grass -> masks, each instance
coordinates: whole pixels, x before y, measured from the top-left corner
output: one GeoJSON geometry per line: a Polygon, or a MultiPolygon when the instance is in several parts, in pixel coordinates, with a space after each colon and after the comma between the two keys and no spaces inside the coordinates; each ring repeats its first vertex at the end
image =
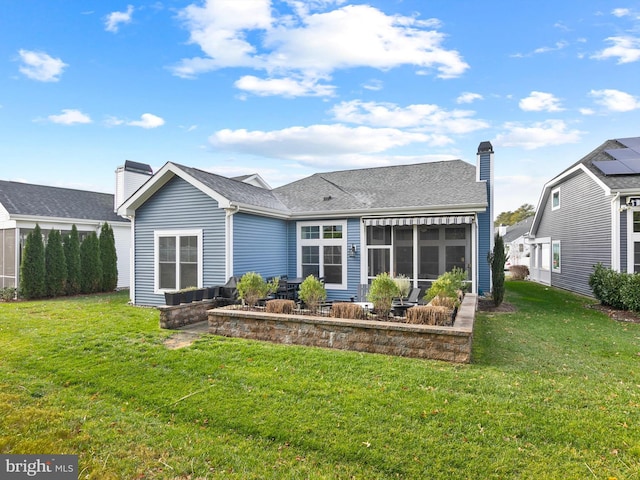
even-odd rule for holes
{"type": "Polygon", "coordinates": [[[368,479],[409,478],[640,479],[640,325],[619,323],[583,306],[590,300],[527,282],[507,282],[506,301],[516,304],[518,313],[477,315],[473,364],[467,365],[273,344],[206,336],[186,349],[168,350],[162,343],[171,332],[158,329],[158,311],[128,306],[126,295],[120,294],[36,302],[0,303],[0,454],[61,453],[79,454],[80,478],[102,479],[289,478],[368,479]]]}

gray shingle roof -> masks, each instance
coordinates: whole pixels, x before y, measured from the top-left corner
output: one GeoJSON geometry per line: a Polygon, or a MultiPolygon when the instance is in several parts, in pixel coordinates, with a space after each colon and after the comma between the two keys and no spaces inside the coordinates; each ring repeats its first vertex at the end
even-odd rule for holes
{"type": "Polygon", "coordinates": [[[612,139],[606,141],[600,146],[569,167],[566,171],[574,167],[579,164],[583,164],[588,169],[606,185],[613,191],[631,189],[640,189],[640,175],[606,175],[592,163],[595,161],[614,161],[613,157],[605,152],[605,150],[626,148],[624,144],[619,141],[622,139],[612,139]]]}
{"type": "Polygon", "coordinates": [[[259,207],[280,211],[284,213],[288,212],[287,207],[269,190],[245,183],[239,180],[229,178],[194,168],[173,163],[178,167],[206,186],[234,203],[246,204],[259,207]]]}
{"type": "Polygon", "coordinates": [[[533,221],[533,215],[515,224],[508,227],[503,239],[506,244],[513,241],[530,231],[533,221]]]}
{"type": "Polygon", "coordinates": [[[127,222],[129,221],[114,213],[114,195],[110,194],[47,186],[0,180],[0,204],[12,215],[94,220],[112,222],[127,222]]]}
{"type": "Polygon", "coordinates": [[[476,167],[460,160],[446,161],[320,173],[275,189],[273,193],[294,212],[359,211],[370,209],[386,209],[390,210],[415,207],[421,209],[439,207],[454,207],[462,205],[487,205],[487,194],[485,182],[476,182],[476,167]]]}

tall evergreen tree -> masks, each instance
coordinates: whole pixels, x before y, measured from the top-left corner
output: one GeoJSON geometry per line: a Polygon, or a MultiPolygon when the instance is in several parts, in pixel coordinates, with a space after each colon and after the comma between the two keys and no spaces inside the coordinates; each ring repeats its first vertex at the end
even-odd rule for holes
{"type": "Polygon", "coordinates": [[[80,288],[82,293],[94,293],[101,291],[102,279],[102,268],[100,254],[99,240],[95,232],[91,232],[80,245],[80,288]]]}
{"type": "Polygon", "coordinates": [[[80,245],[79,234],[76,225],[74,224],[69,235],[65,236],[64,249],[67,271],[66,293],[69,295],[77,295],[80,291],[80,245]]]}
{"type": "Polygon", "coordinates": [[[117,262],[117,255],[113,230],[106,221],[102,226],[99,239],[100,243],[100,248],[102,267],[102,291],[112,291],[116,289],[118,277],[117,262]]]}
{"type": "Polygon", "coordinates": [[[507,259],[505,251],[503,238],[497,233],[494,240],[494,248],[492,252],[489,252],[488,259],[491,268],[492,276],[492,295],[495,307],[499,306],[503,302],[505,290],[505,278],[504,267],[507,259]]]}
{"type": "Polygon", "coordinates": [[[65,291],[67,274],[67,270],[62,242],[61,233],[57,230],[52,230],[49,234],[45,250],[45,276],[46,294],[53,297],[63,295],[65,291]]]}
{"type": "Polygon", "coordinates": [[[26,239],[21,263],[20,282],[20,295],[28,299],[34,299],[41,298],[46,294],[45,285],[45,255],[41,229],[37,223],[35,229],[29,233],[26,239]]]}

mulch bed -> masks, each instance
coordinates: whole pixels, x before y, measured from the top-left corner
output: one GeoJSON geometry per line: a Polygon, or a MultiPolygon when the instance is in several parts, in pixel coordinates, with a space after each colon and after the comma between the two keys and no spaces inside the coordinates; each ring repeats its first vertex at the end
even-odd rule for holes
{"type": "Polygon", "coordinates": [[[640,323],[640,313],[628,311],[629,310],[621,310],[600,304],[590,304],[585,307],[596,310],[597,310],[608,315],[612,319],[623,322],[636,323],[640,323]]]}
{"type": "Polygon", "coordinates": [[[502,302],[497,308],[494,304],[493,299],[489,298],[484,298],[480,297],[478,300],[478,311],[494,313],[512,313],[518,311],[514,305],[507,302],[502,302]]]}

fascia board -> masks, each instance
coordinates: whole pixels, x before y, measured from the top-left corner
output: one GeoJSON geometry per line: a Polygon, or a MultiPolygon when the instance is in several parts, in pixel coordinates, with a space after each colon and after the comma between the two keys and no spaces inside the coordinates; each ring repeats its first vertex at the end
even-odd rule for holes
{"type": "MultiPolygon", "coordinates": [[[[56,224],[70,224],[68,225],[76,224],[76,226],[81,225],[101,225],[106,222],[104,219],[93,219],[73,218],[59,217],[43,216],[21,215],[12,215],[11,219],[17,223],[15,224],[23,223],[56,224]]],[[[124,218],[120,221],[107,221],[111,225],[124,225],[128,227],[130,224],[130,220],[124,218]]]]}
{"type": "Polygon", "coordinates": [[[296,212],[291,215],[291,219],[322,218],[366,217],[383,217],[408,216],[466,214],[481,213],[486,210],[487,204],[470,204],[468,205],[444,206],[434,206],[422,208],[384,209],[343,210],[339,211],[324,211],[296,212]]]}

